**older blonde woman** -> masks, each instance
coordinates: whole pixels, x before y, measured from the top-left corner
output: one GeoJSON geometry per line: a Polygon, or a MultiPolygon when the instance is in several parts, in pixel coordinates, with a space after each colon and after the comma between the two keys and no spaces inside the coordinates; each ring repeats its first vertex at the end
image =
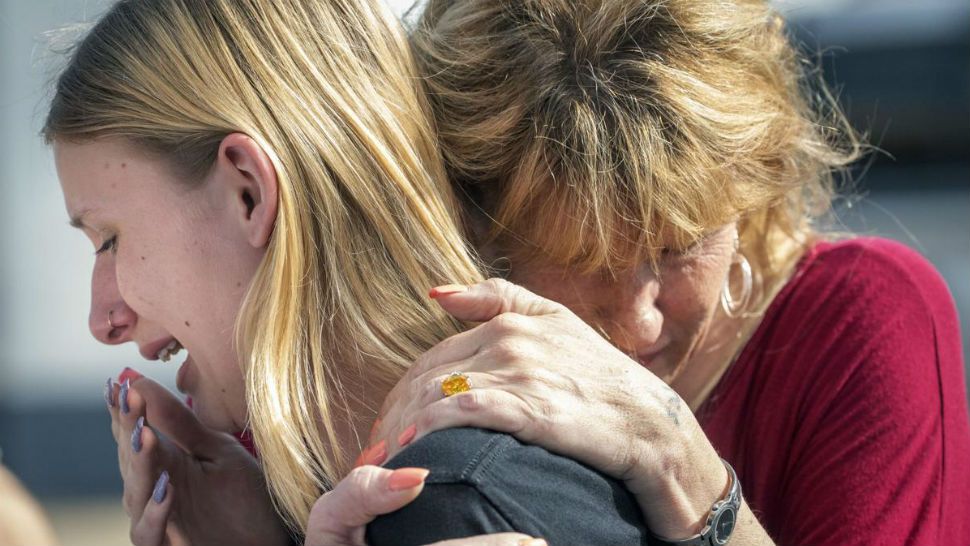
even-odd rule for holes
{"type": "MultiPolygon", "coordinates": [[[[859,146],[825,93],[809,94],[801,60],[787,40],[783,22],[766,3],[753,1],[527,0],[521,1],[431,0],[413,35],[450,176],[464,194],[479,248],[509,279],[532,290],[452,287],[437,295],[443,306],[465,319],[492,320],[424,355],[389,399],[379,436],[391,444],[398,433],[415,425],[419,444],[426,432],[462,424],[502,430],[626,480],[659,544],[794,544],[829,545],[970,543],[970,437],[958,322],[947,287],[926,260],[899,244],[873,238],[837,240],[819,232],[816,220],[830,208],[833,172],[857,157],[859,146]],[[465,374],[472,391],[445,398],[437,387],[454,372],[465,374]]],[[[389,465],[425,463],[409,446],[389,465]]],[[[425,514],[416,510],[395,524],[420,521],[425,514]]]]}

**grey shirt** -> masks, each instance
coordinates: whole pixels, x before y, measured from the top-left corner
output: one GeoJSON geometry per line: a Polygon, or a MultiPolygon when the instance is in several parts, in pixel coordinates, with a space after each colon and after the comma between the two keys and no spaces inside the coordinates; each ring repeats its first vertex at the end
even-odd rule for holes
{"type": "Polygon", "coordinates": [[[583,545],[626,546],[651,544],[636,500],[621,483],[573,460],[553,454],[541,448],[520,443],[510,435],[479,429],[461,428],[435,432],[412,444],[384,465],[388,468],[418,467],[430,469],[425,488],[415,501],[398,511],[378,518],[367,527],[367,543],[371,546],[417,546],[448,539],[491,533],[516,531],[546,540],[552,546],[583,545]]]}

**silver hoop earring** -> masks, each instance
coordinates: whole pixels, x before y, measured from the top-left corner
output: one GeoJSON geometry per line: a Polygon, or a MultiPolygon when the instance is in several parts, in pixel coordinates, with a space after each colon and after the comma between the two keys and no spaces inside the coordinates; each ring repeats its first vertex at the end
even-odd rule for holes
{"type": "Polygon", "coordinates": [[[734,256],[722,289],[721,296],[721,305],[724,312],[728,317],[736,318],[743,314],[748,305],[752,294],[753,278],[752,270],[750,264],[744,255],[737,251],[734,256]],[[731,293],[731,272],[736,264],[741,267],[742,279],[741,294],[735,299],[731,293]]]}

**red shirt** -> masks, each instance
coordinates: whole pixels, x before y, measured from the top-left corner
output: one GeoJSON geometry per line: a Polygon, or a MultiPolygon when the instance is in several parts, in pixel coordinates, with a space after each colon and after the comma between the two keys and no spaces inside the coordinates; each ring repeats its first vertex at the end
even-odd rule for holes
{"type": "Polygon", "coordinates": [[[889,240],[865,238],[835,243],[820,243],[802,260],[794,277],[774,300],[752,338],[697,416],[715,448],[737,471],[747,501],[772,538],[780,545],[842,546],[863,545],[970,546],[970,432],[959,325],[952,298],[943,280],[928,262],[912,250],[889,240]]]}

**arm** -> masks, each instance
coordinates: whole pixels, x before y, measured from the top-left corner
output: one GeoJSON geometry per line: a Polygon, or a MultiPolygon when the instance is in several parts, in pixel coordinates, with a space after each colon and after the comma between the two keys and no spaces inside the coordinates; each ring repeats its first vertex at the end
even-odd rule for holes
{"type": "MultiPolygon", "coordinates": [[[[475,426],[508,432],[520,440],[579,461],[623,482],[636,497],[649,529],[662,536],[687,537],[699,532],[713,503],[721,498],[728,483],[727,471],[686,404],[665,383],[603,339],[566,308],[506,282],[493,280],[437,298],[444,309],[461,320],[488,322],[440,344],[420,358],[388,398],[378,437],[394,439],[410,425],[416,424],[419,438],[431,431],[458,426],[475,426]],[[469,372],[475,385],[471,391],[443,399],[438,385],[455,368],[469,372]]],[[[772,544],[765,531],[744,506],[731,544],[772,544]]]]}

